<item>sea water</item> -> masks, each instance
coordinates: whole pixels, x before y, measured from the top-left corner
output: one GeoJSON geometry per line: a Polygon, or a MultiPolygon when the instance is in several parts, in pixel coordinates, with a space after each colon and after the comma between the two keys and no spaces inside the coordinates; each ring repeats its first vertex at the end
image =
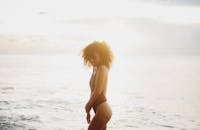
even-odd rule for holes
{"type": "MultiPolygon", "coordinates": [[[[108,101],[113,111],[113,115],[108,125],[108,130],[199,130],[200,128],[200,75],[200,56],[192,55],[183,55],[179,56],[171,55],[153,56],[145,55],[141,56],[127,55],[116,56],[112,67],[109,74],[109,78],[107,95],[108,101]]],[[[0,130],[86,130],[88,125],[86,121],[86,116],[84,108],[90,93],[88,80],[89,81],[91,70],[83,66],[81,56],[75,53],[68,54],[0,54],[0,130]]]]}

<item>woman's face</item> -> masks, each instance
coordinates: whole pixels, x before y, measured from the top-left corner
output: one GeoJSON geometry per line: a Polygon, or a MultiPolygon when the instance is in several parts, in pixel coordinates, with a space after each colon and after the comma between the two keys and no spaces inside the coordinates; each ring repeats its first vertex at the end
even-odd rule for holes
{"type": "Polygon", "coordinates": [[[100,55],[96,52],[95,51],[90,59],[90,63],[93,65],[91,66],[98,66],[100,63],[100,55]]]}

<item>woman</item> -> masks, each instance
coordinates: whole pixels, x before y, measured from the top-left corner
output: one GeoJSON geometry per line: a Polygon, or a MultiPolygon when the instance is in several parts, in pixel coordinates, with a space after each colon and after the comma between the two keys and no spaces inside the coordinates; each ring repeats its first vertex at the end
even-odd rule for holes
{"type": "Polygon", "coordinates": [[[86,103],[85,108],[87,114],[86,118],[89,125],[88,130],[106,130],[106,126],[112,115],[112,112],[110,107],[108,103],[107,104],[106,93],[107,87],[108,73],[110,66],[112,62],[113,56],[111,51],[107,44],[103,42],[94,41],[88,45],[83,49],[82,58],[83,56],[84,64],[86,65],[93,68],[93,72],[90,81],[90,86],[91,94],[88,102],[86,103]],[[90,111],[92,107],[95,113],[95,114],[91,121],[90,120],[90,111]]]}

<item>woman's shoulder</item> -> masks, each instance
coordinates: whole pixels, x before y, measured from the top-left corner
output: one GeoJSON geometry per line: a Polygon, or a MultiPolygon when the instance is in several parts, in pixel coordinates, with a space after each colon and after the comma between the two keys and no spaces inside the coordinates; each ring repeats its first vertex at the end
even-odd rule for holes
{"type": "Polygon", "coordinates": [[[105,65],[100,65],[97,69],[97,73],[100,73],[101,75],[104,74],[102,75],[107,75],[109,70],[107,66],[105,65]]]}

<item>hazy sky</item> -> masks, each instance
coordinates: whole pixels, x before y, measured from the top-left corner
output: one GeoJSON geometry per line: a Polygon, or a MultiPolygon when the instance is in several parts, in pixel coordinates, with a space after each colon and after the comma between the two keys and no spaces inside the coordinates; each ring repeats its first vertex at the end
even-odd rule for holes
{"type": "Polygon", "coordinates": [[[200,0],[103,0],[99,1],[91,0],[77,1],[79,0],[0,0],[0,46],[1,50],[12,48],[12,49],[19,48],[38,48],[38,46],[49,47],[53,48],[57,47],[58,49],[72,45],[80,46],[83,44],[92,40],[103,40],[107,41],[116,48],[124,48],[136,51],[141,50],[145,51],[146,49],[155,51],[179,49],[191,52],[200,50],[200,46],[198,42],[200,41],[198,34],[200,34],[200,0]],[[39,39],[36,37],[22,39],[21,35],[46,35],[43,39],[39,39]],[[9,37],[8,35],[12,35],[12,38],[9,37]],[[36,43],[38,45],[32,45],[36,43]]]}
{"type": "Polygon", "coordinates": [[[142,0],[140,1],[149,2],[153,2],[161,4],[168,4],[175,5],[179,5],[192,6],[190,5],[195,6],[200,6],[200,1],[198,0],[142,0]]]}

